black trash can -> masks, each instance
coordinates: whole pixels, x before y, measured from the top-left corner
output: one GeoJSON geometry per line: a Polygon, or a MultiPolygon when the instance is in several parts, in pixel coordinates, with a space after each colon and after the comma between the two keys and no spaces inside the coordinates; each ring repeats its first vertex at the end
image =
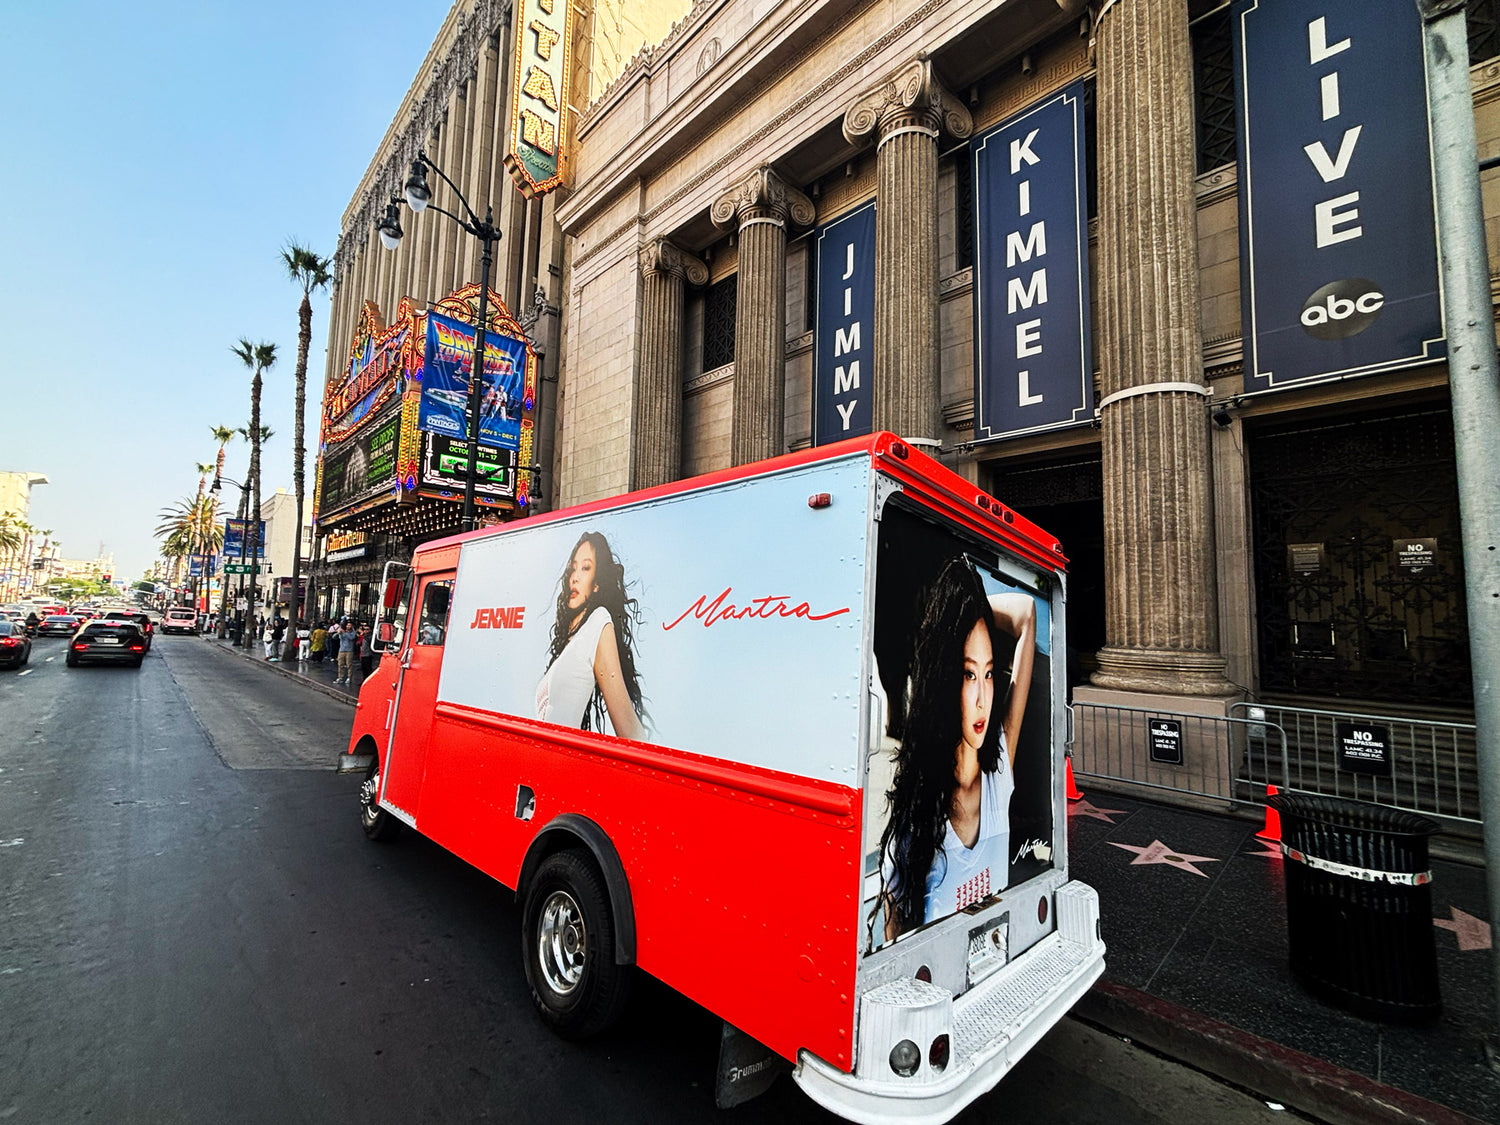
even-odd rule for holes
{"type": "Polygon", "coordinates": [[[1331,1004],[1369,1018],[1394,1022],[1419,1023],[1435,1019],[1441,1010],[1432,917],[1429,839],[1438,826],[1423,816],[1382,806],[1302,794],[1277,794],[1269,802],[1280,814],[1285,855],[1290,969],[1308,989],[1331,1004]]]}

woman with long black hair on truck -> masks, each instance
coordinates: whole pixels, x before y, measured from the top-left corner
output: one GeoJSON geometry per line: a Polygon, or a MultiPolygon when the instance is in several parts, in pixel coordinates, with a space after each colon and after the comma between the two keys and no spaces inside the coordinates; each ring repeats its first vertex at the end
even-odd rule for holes
{"type": "Polygon", "coordinates": [[[636,740],[645,738],[643,696],[636,668],[633,631],[640,619],[638,601],[627,592],[623,568],[602,533],[587,532],[578,539],[561,579],[546,671],[537,687],[536,712],[538,719],[602,733],[606,714],[615,735],[636,740]]]}
{"type": "Polygon", "coordinates": [[[1035,647],[1036,613],[1034,600],[1024,592],[986,595],[980,578],[966,557],[950,558],[927,589],[920,607],[908,681],[909,705],[889,799],[892,812],[881,840],[883,890],[876,911],[883,907],[885,941],[1004,890],[1008,880],[1009,802],[1015,787],[1013,768],[1030,684],[1035,647]],[[1013,661],[1003,661],[1003,633],[1013,638],[1013,661]],[[1000,723],[991,721],[997,700],[1002,714],[1000,723]]]}

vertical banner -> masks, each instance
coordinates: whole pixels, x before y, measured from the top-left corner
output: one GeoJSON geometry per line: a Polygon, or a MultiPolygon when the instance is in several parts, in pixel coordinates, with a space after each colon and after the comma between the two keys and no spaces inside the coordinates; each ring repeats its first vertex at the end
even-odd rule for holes
{"type": "Polygon", "coordinates": [[[564,111],[569,102],[572,43],[572,0],[520,0],[517,18],[508,150],[503,162],[524,197],[529,199],[555,189],[563,180],[567,121],[564,111]]]}
{"type": "Polygon", "coordinates": [[[972,141],[977,241],[974,284],[976,441],[1001,439],[1087,423],[1093,419],[1093,391],[1083,82],[1074,83],[972,141]]]}
{"type": "Polygon", "coordinates": [[[874,306],[875,205],[873,201],[821,228],[815,235],[817,305],[814,341],[813,441],[816,446],[872,432],[872,353],[874,306]]]}
{"type": "Polygon", "coordinates": [[[1420,19],[1411,0],[1326,0],[1313,7],[1299,0],[1237,0],[1233,12],[1239,140],[1240,263],[1246,391],[1260,391],[1429,363],[1446,355],[1438,273],[1426,86],[1420,19]]]}
{"type": "MultiPolygon", "coordinates": [[[[423,431],[468,440],[467,409],[476,332],[475,327],[432,311],[427,315],[427,339],[417,426],[423,431]]],[[[526,342],[490,330],[486,332],[484,374],[481,390],[480,440],[511,451],[519,448],[524,387],[528,358],[526,342]]]]}

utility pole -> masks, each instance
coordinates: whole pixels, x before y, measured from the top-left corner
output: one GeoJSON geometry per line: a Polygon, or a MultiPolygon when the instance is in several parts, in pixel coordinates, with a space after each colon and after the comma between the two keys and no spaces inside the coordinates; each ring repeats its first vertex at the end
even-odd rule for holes
{"type": "MultiPolygon", "coordinates": [[[[1441,266],[1449,356],[1449,369],[1473,680],[1481,815],[1483,820],[1488,894],[1492,912],[1500,908],[1500,501],[1500,381],[1481,194],[1464,0],[1416,0],[1423,22],[1441,266]]],[[[1500,958],[1491,958],[1496,1011],[1500,1013],[1500,958]]],[[[1485,1044],[1491,1067],[1500,1070],[1495,1044],[1485,1044]]]]}

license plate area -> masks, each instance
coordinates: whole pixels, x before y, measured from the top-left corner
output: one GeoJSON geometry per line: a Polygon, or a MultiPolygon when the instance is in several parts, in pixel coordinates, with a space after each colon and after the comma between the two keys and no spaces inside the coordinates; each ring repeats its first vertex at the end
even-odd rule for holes
{"type": "Polygon", "coordinates": [[[967,986],[973,987],[1006,965],[1009,958],[1009,911],[989,919],[981,925],[970,930],[968,936],[967,971],[967,986]]]}
{"type": "Polygon", "coordinates": [[[96,643],[103,646],[118,646],[121,642],[120,638],[108,636],[101,636],[96,639],[96,643]]]}

